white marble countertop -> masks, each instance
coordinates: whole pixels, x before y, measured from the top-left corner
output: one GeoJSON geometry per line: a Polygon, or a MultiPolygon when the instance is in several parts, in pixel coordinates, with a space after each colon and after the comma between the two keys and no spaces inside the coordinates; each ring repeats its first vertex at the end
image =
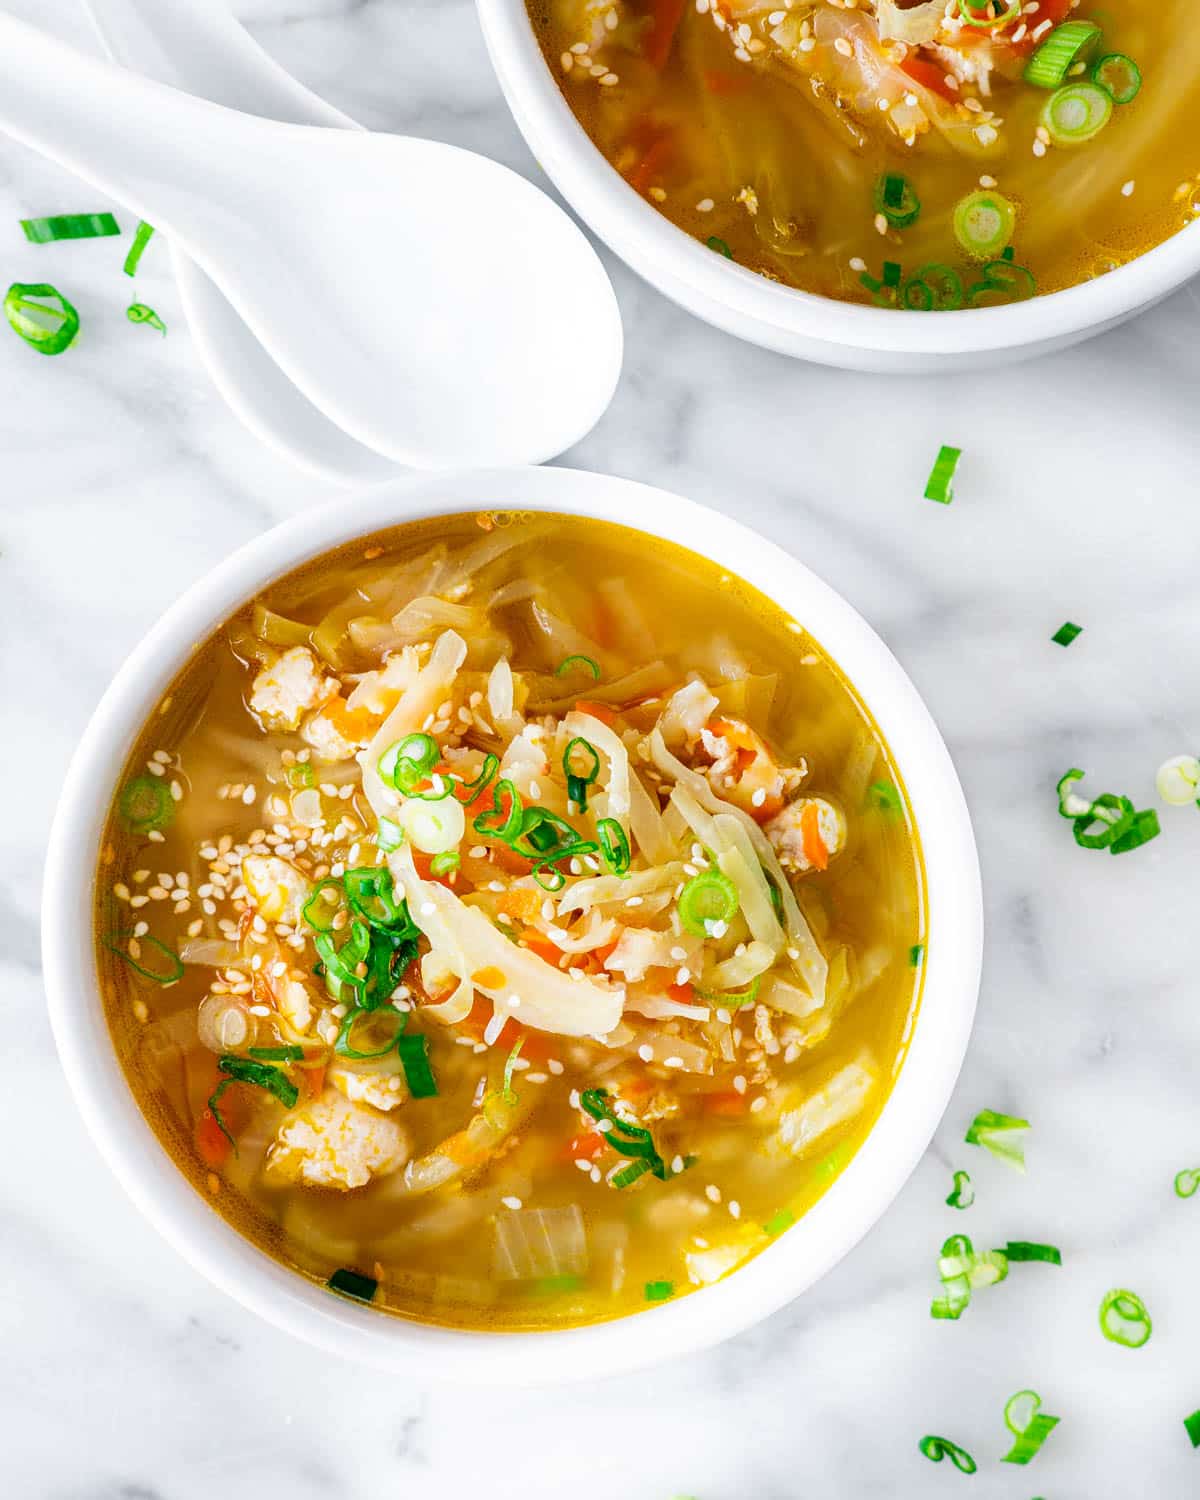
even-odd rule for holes
{"type": "MultiPolygon", "coordinates": [[[[1159,761],[1200,743],[1196,378],[1200,377],[1200,308],[1191,289],[1103,340],[1032,366],[949,381],[839,374],[745,347],[687,317],[609,260],[628,328],[626,371],[612,411],[566,461],[654,481],[736,514],[793,550],[859,607],[902,658],[938,718],[959,766],[980,837],[990,935],[975,1041],[950,1110],[923,1165],[868,1239],[811,1293],[755,1331],[684,1365],[633,1378],[547,1392],[434,1390],[332,1361],[255,1321],[188,1269],[137,1215],[88,1142],[63,1084],[42,1004],[37,901],[46,830],[72,745],[115,667],[164,605],[240,541],[321,498],[322,487],[262,448],[229,413],[197,364],[160,245],[148,251],[137,286],[171,326],[168,339],[126,324],[120,260],[101,245],[26,248],[17,218],[93,206],[93,195],[24,150],[0,141],[0,241],[5,281],[49,279],[70,287],[88,326],[69,358],[42,360],[0,328],[0,659],[5,686],[0,975],[6,1034],[0,1184],[0,1489],[15,1500],[367,1500],[441,1497],[768,1500],[969,1495],[1021,1500],[1194,1493],[1200,1473],[1180,1420],[1200,1404],[1200,1297],[1194,1288],[1200,1205],[1173,1197],[1172,1173],[1200,1161],[1196,1079],[1200,1056],[1194,964],[1200,813],[1163,808],[1164,836],[1123,860],[1080,852],[1054,811],[1053,781],[1071,764],[1148,806],[1159,761]],[[928,1318],[940,1240],[960,1230],[987,1246],[1022,1237],[1061,1244],[1064,1269],[1023,1268],[950,1325],[928,1318]],[[1033,1384],[1062,1423],[1030,1471],[1000,1465],[1006,1396],[1033,1384]],[[1033,1122],[1025,1179],[961,1143],[966,1123],[983,1106],[1024,1114],[1033,1122]],[[1097,1303],[1112,1285],[1137,1289],[1156,1320],[1150,1345],[1131,1353],[1099,1338],[1097,1303]],[[940,442],[964,448],[956,502],[945,509],[920,497],[940,442]],[[916,1445],[927,1431],[954,1437],[981,1461],[974,1479],[926,1463],[916,1445]],[[971,1168],[979,1199],[967,1215],[943,1206],[953,1166],[971,1168]],[[1087,628],[1068,652],[1048,640],[1066,618],[1087,628]]],[[[292,72],[368,125],[452,139],[537,175],[492,79],[469,0],[240,0],[237,11],[292,72]]],[[[91,38],[72,0],[8,0],[8,8],[83,43],[91,38]]]]}

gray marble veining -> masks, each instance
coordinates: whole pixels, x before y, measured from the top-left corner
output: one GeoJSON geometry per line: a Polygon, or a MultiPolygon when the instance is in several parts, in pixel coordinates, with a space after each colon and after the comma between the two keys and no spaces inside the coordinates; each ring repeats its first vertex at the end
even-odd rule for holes
{"type": "MultiPolygon", "coordinates": [[[[157,1239],[103,1168],[67,1097],[42,1008],[36,910],[45,833],[72,744],[111,673],[160,609],[236,543],[321,498],[321,486],[259,446],[225,409],[195,359],[161,249],[147,253],[138,289],[171,326],[167,340],[124,322],[126,284],[110,243],[26,247],[17,218],[101,206],[70,177],[13,145],[0,143],[0,236],[6,280],[53,280],[71,292],[86,328],[70,358],[46,360],[0,335],[0,677],[4,681],[0,993],[6,1023],[0,1185],[0,1490],[18,1500],[326,1500],[596,1497],[721,1500],[918,1499],[968,1484],[976,1500],[1187,1495],[1200,1480],[1180,1419],[1200,1403],[1200,1300],[1194,1286],[1200,1207],[1172,1197],[1172,1173],[1200,1159],[1195,939],[1200,816],[1166,808],[1163,838],[1123,860],[1081,854],[1053,812],[1053,780],[1072,763],[1148,806],[1159,761],[1200,741],[1196,380],[1200,373],[1200,301],[1191,288],[1110,336],[1038,364],[948,381],[834,373],[760,352],[692,321],[610,261],[628,327],[627,369],[612,410],[565,461],[658,482],[737,515],[796,552],[862,610],[906,664],[944,730],[971,800],[985,873],[989,940],[979,1021],[963,1078],[933,1147],[900,1198],[859,1248],[805,1298],[747,1335],[677,1368],[550,1392],[430,1390],[328,1360],[253,1320],[198,1278],[157,1239]],[[956,1229],[987,1245],[1018,1236],[1061,1244],[1065,1268],[1021,1267],[951,1326],[928,1319],[937,1245],[956,1229]],[[1004,1399],[1031,1384],[1063,1422],[1029,1472],[1002,1466],[1004,1399]],[[961,1144],[966,1122],[983,1105],[1025,1114],[1034,1122],[1024,1179],[961,1144]],[[1152,1343],[1136,1354],[1102,1342],[1095,1323],[1101,1293],[1120,1284],[1138,1289],[1156,1318],[1152,1343]],[[924,477],[942,441],[965,448],[955,504],[944,509],[921,500],[924,477]],[[915,1444],[925,1431],[955,1437],[981,1461],[972,1481],[925,1462],[915,1444]],[[979,1201],[965,1216],[943,1206],[954,1166],[971,1168],[979,1201]],[[1048,640],[1067,617],[1087,628],[1068,652],[1048,640]]],[[[438,135],[538,175],[494,84],[469,0],[240,0],[239,15],[295,75],[369,126],[438,135]]],[[[91,45],[72,0],[8,0],[9,10],[91,45]]]]}

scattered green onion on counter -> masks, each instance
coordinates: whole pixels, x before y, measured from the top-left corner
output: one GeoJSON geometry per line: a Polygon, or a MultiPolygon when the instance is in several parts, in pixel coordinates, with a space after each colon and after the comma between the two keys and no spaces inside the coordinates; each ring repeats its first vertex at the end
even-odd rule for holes
{"type": "Polygon", "coordinates": [[[156,232],[154,227],[143,220],[139,225],[134,237],[133,243],[124,263],[124,272],[127,276],[134,277],[139,267],[141,259],[151,239],[156,232]]]}
{"type": "Polygon", "coordinates": [[[1034,1242],[1010,1241],[1006,1244],[1004,1252],[1009,1263],[1036,1262],[1062,1266],[1062,1252],[1055,1246],[1034,1242]]]}
{"type": "Polygon", "coordinates": [[[1085,20],[1070,20],[1056,27],[1040,44],[1029,59],[1023,74],[1024,81],[1037,87],[1055,89],[1065,81],[1072,66],[1093,51],[1101,36],[1101,28],[1093,23],[1085,20]]]}
{"type": "Polygon", "coordinates": [[[956,471],[961,455],[961,449],[944,444],[940,449],[927,481],[924,493],[925,498],[943,504],[950,504],[954,497],[954,482],[956,471]]]}
{"type": "Polygon", "coordinates": [[[976,1473],[978,1465],[970,1453],[947,1438],[933,1435],[927,1435],[919,1440],[919,1450],[929,1461],[940,1462],[947,1457],[961,1473],[969,1475],[976,1473]]]}
{"type": "Polygon", "coordinates": [[[160,332],[164,337],[167,333],[167,326],[160,316],[146,304],[139,302],[134,302],[126,309],[126,316],[130,323],[147,325],[160,332]]]}
{"type": "Polygon", "coordinates": [[[1093,139],[1109,123],[1114,105],[1112,95],[1103,88],[1092,82],[1075,82],[1064,85],[1049,97],[1041,113],[1041,122],[1055,145],[1065,147],[1083,144],[1093,139]]]}
{"type": "Polygon", "coordinates": [[[1010,1397],[1004,1408],[1004,1421],[1014,1439],[1013,1445],[1000,1461],[1025,1466],[1036,1456],[1048,1436],[1059,1423],[1059,1418],[1041,1413],[1041,1397],[1034,1390],[1022,1390],[1010,1397]]]}
{"type": "Polygon", "coordinates": [[[876,212],[882,215],[891,227],[899,229],[908,227],[919,218],[921,210],[921,203],[910,181],[899,173],[887,172],[878,179],[875,186],[874,203],[876,212]]]}
{"type": "Polygon", "coordinates": [[[1083,628],[1069,621],[1063,624],[1051,637],[1052,642],[1063,647],[1069,647],[1081,633],[1083,628]]]}
{"type": "Polygon", "coordinates": [[[969,1174],[962,1170],[956,1170],[953,1174],[953,1185],[952,1190],[945,1200],[947,1206],[960,1210],[964,1210],[972,1206],[975,1200],[975,1192],[969,1174]]]}
{"type": "Polygon", "coordinates": [[[34,244],[44,244],[58,241],[119,236],[121,231],[112,213],[104,212],[99,214],[75,214],[20,220],[21,226],[27,240],[34,244]]]}
{"type": "Polygon", "coordinates": [[[1190,754],[1181,754],[1164,761],[1156,773],[1156,789],[1163,802],[1172,806],[1183,806],[1200,803],[1200,759],[1190,754]]]}
{"type": "Polygon", "coordinates": [[[1114,1289],[1105,1294],[1100,1306],[1099,1321],[1101,1332],[1106,1339],[1123,1347],[1134,1349],[1142,1347],[1149,1341],[1152,1331],[1152,1321],[1144,1303],[1138,1295],[1127,1289],[1114,1289]]]}
{"type": "Polygon", "coordinates": [[[956,239],[964,251],[975,260],[993,262],[1011,241],[1016,224],[1016,210],[1011,201],[996,191],[980,189],[967,195],[956,205],[953,216],[953,228],[956,239]]]}
{"type": "Polygon", "coordinates": [[[575,669],[580,669],[589,673],[594,680],[599,680],[601,673],[600,665],[590,656],[579,654],[572,654],[562,660],[556,669],[555,675],[560,677],[575,669]]]}
{"type": "Polygon", "coordinates": [[[1200,1186],[1200,1168],[1182,1169],[1176,1174],[1173,1184],[1175,1195],[1181,1199],[1187,1199],[1194,1195],[1200,1186]]]}
{"type": "Polygon", "coordinates": [[[976,1115],[965,1135],[966,1143],[983,1147],[999,1160],[1005,1162],[1021,1172],[1025,1172],[1024,1137],[1030,1128],[1028,1121],[988,1109],[982,1111],[976,1115]]]}
{"type": "Polygon", "coordinates": [[[50,284],[30,284],[14,283],[9,288],[4,299],[4,312],[10,327],[32,348],[46,356],[60,355],[71,345],[79,331],[80,321],[78,312],[66,297],[50,284]]]}

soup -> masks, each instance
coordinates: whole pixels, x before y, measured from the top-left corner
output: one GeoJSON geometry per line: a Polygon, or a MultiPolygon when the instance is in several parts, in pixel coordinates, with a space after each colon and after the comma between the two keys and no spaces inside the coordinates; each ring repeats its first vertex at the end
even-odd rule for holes
{"type": "Polygon", "coordinates": [[[1200,33],[1187,0],[1108,6],[1080,0],[764,0],[527,0],[542,49],[574,113],[607,159],[672,222],[736,262],[790,286],[840,299],[925,312],[1004,303],[1067,287],[1118,266],[1165,239],[1196,215],[1200,186],[1200,33]]]}
{"type": "Polygon", "coordinates": [[[344,548],[276,583],[197,650],[157,708],[129,759],[100,851],[96,898],[97,955],[112,1037],[132,1089],[161,1142],[214,1208],[270,1255],[336,1290],[405,1316],[459,1327],[534,1328],[609,1319],[714,1283],[770,1243],[826,1190],[872,1128],[901,1064],[916,1011],[923,943],[920,855],[898,774],[872,721],[820,646],[758,593],[691,552],[613,525],[565,517],[492,512],[407,525],[344,548]]]}

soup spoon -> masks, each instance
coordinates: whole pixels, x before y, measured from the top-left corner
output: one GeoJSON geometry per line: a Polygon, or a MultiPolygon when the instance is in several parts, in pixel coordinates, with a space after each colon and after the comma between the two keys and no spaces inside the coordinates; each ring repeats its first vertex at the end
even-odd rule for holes
{"type": "Polygon", "coordinates": [[[0,16],[0,128],[73,170],[171,236],[213,280],[285,374],[338,426],[385,457],[418,467],[539,461],[563,451],[592,427],[610,401],[621,366],[622,334],[616,300],[601,263],[579,228],[545,195],[511,170],[471,152],[418,138],[312,128],[254,118],[199,100],[85,55],[8,16],[0,16]]]}
{"type": "MultiPolygon", "coordinates": [[[[288,123],[358,129],[357,123],[305,88],[262,50],[219,0],[84,0],[84,7],[109,54],[120,65],[214,103],[288,123]]],[[[333,423],[292,384],[209,277],[173,243],[169,247],[177,286],[196,347],[222,397],[257,437],[327,480],[357,485],[381,482],[400,473],[395,463],[363,445],[333,423]]]]}

